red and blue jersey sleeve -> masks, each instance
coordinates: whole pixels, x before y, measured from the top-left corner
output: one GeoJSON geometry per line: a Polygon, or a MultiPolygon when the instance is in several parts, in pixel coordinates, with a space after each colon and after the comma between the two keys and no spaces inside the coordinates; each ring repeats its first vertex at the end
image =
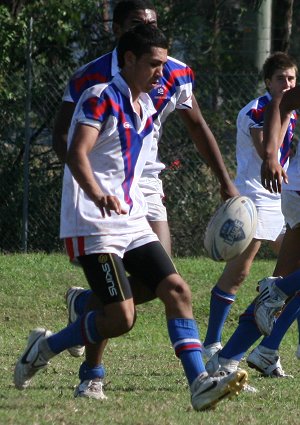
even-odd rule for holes
{"type": "Polygon", "coordinates": [[[263,96],[257,99],[257,103],[248,111],[246,115],[250,118],[251,122],[252,122],[250,126],[256,128],[262,128],[263,126],[265,108],[270,101],[271,99],[266,95],[263,96]]]}
{"type": "Polygon", "coordinates": [[[112,52],[109,53],[98,58],[86,65],[78,69],[71,78],[66,88],[64,93],[63,100],[66,101],[77,103],[80,97],[84,91],[88,88],[97,84],[100,84],[110,82],[112,78],[112,52]]]}
{"type": "Polygon", "coordinates": [[[194,75],[192,70],[185,64],[173,58],[169,58],[163,70],[163,76],[156,88],[149,93],[152,99],[154,106],[158,113],[160,113],[170,101],[179,109],[191,108],[191,102],[194,84],[194,75]]]}

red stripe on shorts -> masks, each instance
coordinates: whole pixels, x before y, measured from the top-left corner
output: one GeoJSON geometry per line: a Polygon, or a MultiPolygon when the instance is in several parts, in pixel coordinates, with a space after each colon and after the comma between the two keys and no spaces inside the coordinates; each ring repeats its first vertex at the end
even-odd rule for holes
{"type": "Polygon", "coordinates": [[[77,240],[78,244],[78,248],[79,256],[81,256],[85,255],[84,244],[84,237],[78,237],[77,240]]]}
{"type": "Polygon", "coordinates": [[[71,238],[66,238],[65,241],[65,245],[67,253],[70,259],[70,261],[72,261],[74,260],[74,256],[73,239],[71,238]]]}

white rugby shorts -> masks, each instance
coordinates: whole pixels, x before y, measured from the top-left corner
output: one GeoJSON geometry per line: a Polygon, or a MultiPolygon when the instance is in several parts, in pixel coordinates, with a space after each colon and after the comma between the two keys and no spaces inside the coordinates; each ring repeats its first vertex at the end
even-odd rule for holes
{"type": "Polygon", "coordinates": [[[117,255],[121,258],[123,258],[125,252],[134,249],[151,242],[159,240],[156,234],[151,230],[150,225],[148,230],[148,228],[141,231],[129,234],[109,235],[101,235],[85,236],[69,238],[64,239],[65,247],[71,262],[76,263],[76,257],[84,255],[103,253],[113,253],[117,255]]]}
{"type": "Polygon", "coordinates": [[[300,226],[300,192],[296,191],[288,190],[283,190],[281,194],[281,199],[282,211],[284,215],[286,223],[290,226],[291,229],[295,228],[300,226]]]}
{"type": "Polygon", "coordinates": [[[258,205],[260,206],[256,206],[257,212],[257,227],[254,235],[254,239],[274,241],[277,240],[278,236],[285,233],[285,220],[280,208],[277,208],[276,204],[272,209],[272,205],[268,205],[264,206],[258,205]]]}
{"type": "Polygon", "coordinates": [[[166,208],[163,203],[164,194],[162,185],[162,181],[157,177],[153,176],[154,177],[141,177],[138,184],[145,198],[147,204],[148,210],[146,217],[148,221],[167,221],[167,213],[166,208]]]}

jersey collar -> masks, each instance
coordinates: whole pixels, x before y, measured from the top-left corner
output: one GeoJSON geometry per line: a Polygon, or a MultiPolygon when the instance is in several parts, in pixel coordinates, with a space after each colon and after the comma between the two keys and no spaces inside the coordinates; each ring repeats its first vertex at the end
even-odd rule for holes
{"type": "MultiPolygon", "coordinates": [[[[133,103],[130,89],[126,82],[119,72],[113,77],[112,83],[116,84],[116,85],[122,93],[124,95],[130,99],[131,104],[133,103]]],[[[148,94],[144,92],[140,94],[139,98],[140,100],[143,104],[143,108],[147,111],[147,115],[153,115],[156,113],[156,109],[155,109],[151,98],[148,94]]]]}
{"type": "Polygon", "coordinates": [[[111,69],[111,73],[113,77],[118,73],[119,73],[120,69],[118,65],[117,53],[117,49],[115,48],[112,52],[112,58],[111,69]]]}

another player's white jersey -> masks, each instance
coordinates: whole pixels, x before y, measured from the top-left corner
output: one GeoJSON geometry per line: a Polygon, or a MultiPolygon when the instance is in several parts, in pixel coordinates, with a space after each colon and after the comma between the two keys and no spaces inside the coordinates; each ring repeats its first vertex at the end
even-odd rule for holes
{"type": "Polygon", "coordinates": [[[150,98],[147,94],[141,94],[140,99],[142,110],[142,119],[134,110],[130,90],[121,75],[117,74],[110,84],[102,84],[94,86],[86,90],[78,102],[72,121],[68,142],[69,147],[76,125],[79,123],[91,125],[99,129],[99,136],[89,156],[95,178],[104,193],[117,196],[121,203],[122,207],[129,212],[125,215],[118,215],[112,211],[110,217],[102,217],[99,209],[80,187],[66,165],[64,174],[61,215],[61,227],[60,236],[64,238],[78,236],[115,234],[136,232],[149,227],[145,215],[147,211],[144,198],[137,184],[150,152],[153,135],[153,115],[156,111],[150,98]]]}
{"type": "MultiPolygon", "coordinates": [[[[248,196],[254,201],[257,206],[261,205],[266,206],[270,202],[275,207],[274,201],[280,202],[280,194],[275,194],[271,193],[262,186],[260,176],[262,160],[258,154],[253,142],[250,131],[253,128],[262,129],[265,108],[272,98],[268,92],[265,95],[251,101],[239,112],[237,120],[237,136],[236,147],[237,169],[235,184],[242,195],[248,196]]],[[[285,169],[288,167],[289,152],[296,120],[297,118],[295,114],[292,114],[289,126],[282,144],[278,152],[278,160],[285,169]]]]}
{"type": "Polygon", "coordinates": [[[299,141],[298,143],[295,155],[291,158],[287,172],[288,176],[288,184],[282,183],[282,190],[288,190],[300,192],[300,154],[299,141]]]}

